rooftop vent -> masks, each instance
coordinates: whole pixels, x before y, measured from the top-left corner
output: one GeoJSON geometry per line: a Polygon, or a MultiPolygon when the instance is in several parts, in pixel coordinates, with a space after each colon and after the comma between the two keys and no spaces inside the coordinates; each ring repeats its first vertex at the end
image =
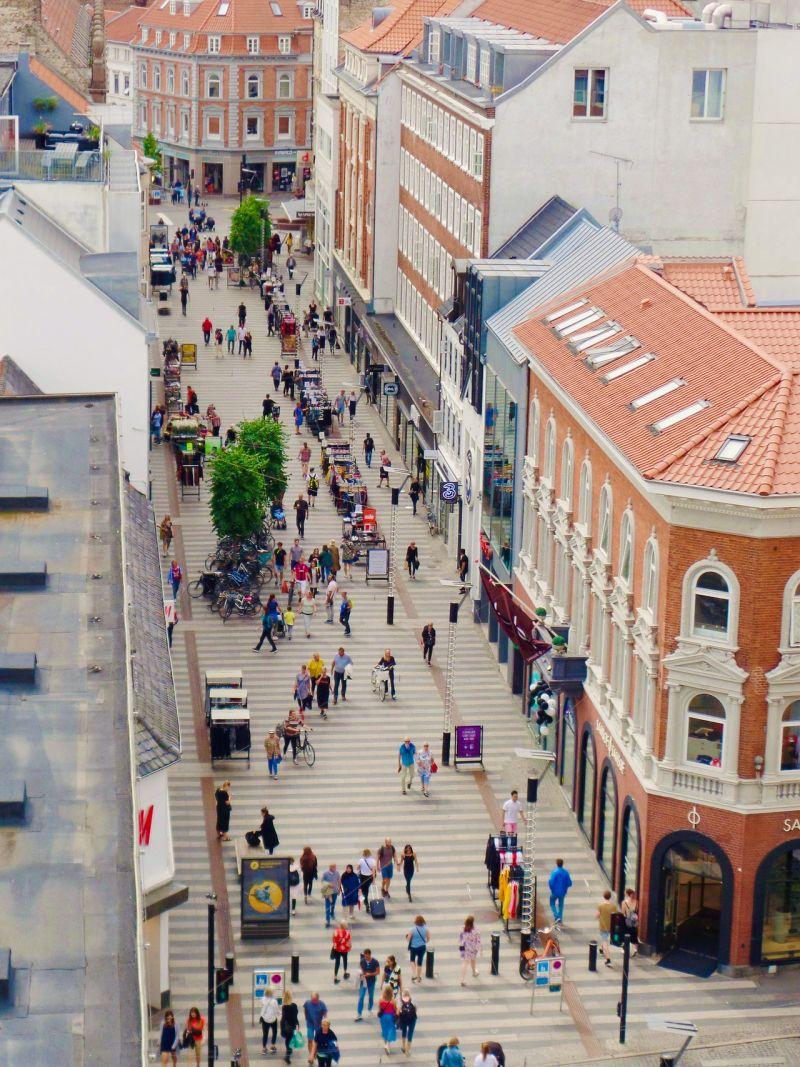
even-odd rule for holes
{"type": "Polygon", "coordinates": [[[648,309],[652,307],[654,302],[649,298],[643,298],[640,303],[640,310],[643,311],[648,309]]]}
{"type": "Polygon", "coordinates": [[[380,24],[391,13],[392,8],[388,6],[381,7],[377,7],[372,9],[372,27],[374,31],[380,24]]]}

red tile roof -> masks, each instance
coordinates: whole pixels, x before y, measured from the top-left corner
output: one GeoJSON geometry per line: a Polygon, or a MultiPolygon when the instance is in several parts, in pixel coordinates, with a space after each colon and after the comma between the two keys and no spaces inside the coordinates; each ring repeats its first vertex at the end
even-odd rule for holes
{"type": "Polygon", "coordinates": [[[29,64],[30,72],[47,85],[55,93],[76,110],[80,114],[84,114],[89,104],[89,100],[76,91],[67,81],[44,64],[36,57],[30,55],[29,64]]]}
{"type": "Polygon", "coordinates": [[[796,373],[800,373],[800,308],[767,308],[749,309],[751,310],[727,309],[718,311],[715,316],[725,323],[732,329],[765,352],[796,373]]]}
{"type": "Polygon", "coordinates": [[[81,3],[77,0],[41,0],[41,24],[47,33],[63,52],[70,56],[78,64],[84,66],[89,62],[92,14],[92,5],[88,3],[81,3]]]}
{"type": "Polygon", "coordinates": [[[119,43],[129,44],[140,37],[140,22],[147,11],[140,6],[132,6],[123,11],[107,13],[106,26],[106,36],[108,41],[119,43]]]}
{"type": "Polygon", "coordinates": [[[708,259],[696,258],[670,259],[650,256],[645,259],[648,264],[659,271],[665,279],[710,310],[731,307],[747,307],[755,305],[756,300],[744,262],[740,257],[733,257],[708,259]]]}
{"type": "Polygon", "coordinates": [[[160,3],[143,10],[142,24],[149,27],[187,32],[198,32],[225,35],[267,34],[272,35],[304,30],[310,34],[313,30],[313,21],[302,17],[302,11],[295,0],[277,0],[281,15],[273,14],[269,0],[203,0],[198,4],[194,4],[190,16],[183,15],[183,0],[177,0],[174,14],[170,14],[169,3],[160,3]],[[225,8],[225,14],[218,13],[225,8]]]}
{"type": "Polygon", "coordinates": [[[462,0],[400,0],[392,8],[391,12],[373,29],[371,16],[355,29],[342,35],[342,40],[363,51],[400,56],[406,55],[421,43],[423,34],[423,18],[428,17],[442,17],[452,14],[462,0]]]}
{"type": "MultiPolygon", "coordinates": [[[[553,43],[566,44],[610,7],[613,0],[486,0],[473,12],[473,16],[544,39],[553,43]]],[[[691,17],[690,12],[677,0],[655,0],[651,3],[646,0],[629,0],[629,6],[640,15],[647,8],[663,11],[668,17],[691,17]]]]}

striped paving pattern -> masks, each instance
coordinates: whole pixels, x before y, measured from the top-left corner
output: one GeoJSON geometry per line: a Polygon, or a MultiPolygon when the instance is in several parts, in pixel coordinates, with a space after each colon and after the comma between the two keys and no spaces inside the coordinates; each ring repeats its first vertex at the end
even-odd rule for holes
{"type": "MultiPolygon", "coordinates": [[[[385,626],[385,585],[366,585],[360,568],[348,586],[354,601],[351,640],[343,641],[340,625],[326,626],[321,606],[309,641],[296,626],[293,642],[279,641],[279,654],[252,653],[259,621],[232,618],[226,625],[197,600],[176,629],[173,657],[184,744],[183,760],[170,777],[177,877],[191,885],[190,901],[170,916],[172,1002],[180,1020],[192,1004],[206,1007],[206,894],[212,886],[210,861],[222,857],[238,965],[234,991],[241,1000],[249,1059],[261,1059],[260,1030],[251,1023],[250,969],[257,965],[288,968],[293,952],[301,955],[301,976],[294,996],[302,1002],[313,989],[322,992],[347,1065],[374,1064],[386,1059],[376,1018],[355,1024],[355,981],[334,985],[322,900],[316,891],[309,907],[301,900],[288,942],[242,942],[239,938],[239,890],[232,843],[207,842],[202,791],[228,777],[232,783],[232,838],[258,825],[265,802],[275,816],[281,855],[298,856],[304,845],[312,845],[322,869],[332,860],[341,868],[389,836],[398,847],[411,841],[421,860],[411,905],[397,882],[386,923],[375,922],[361,912],[354,921],[352,972],[357,972],[357,953],[368,946],[382,959],[395,952],[408,975],[405,934],[419,911],[430,925],[437,975],[412,991],[420,1013],[412,1061],[431,1065],[435,1047],[457,1033],[469,1063],[483,1039],[501,1040],[512,1064],[571,1062],[609,1054],[616,1046],[619,967],[591,975],[586,969],[586,945],[595,932],[594,911],[605,884],[553,778],[541,789],[538,851],[544,872],[563,854],[576,884],[567,901],[565,939],[571,990],[560,1012],[557,996],[531,993],[516,973],[516,939],[501,938],[501,976],[489,976],[489,934],[501,928],[487,892],[483,854],[493,815],[513,784],[524,790],[523,774],[512,753],[527,741],[525,727],[480,627],[473,624],[466,606],[459,623],[456,696],[460,722],[484,722],[486,779],[493,798],[488,807],[473,771],[442,770],[433,780],[431,799],[399,795],[396,748],[406,734],[439,750],[442,718],[441,678],[423,664],[418,634],[427,619],[436,624],[443,667],[449,596],[437,579],[453,577],[452,564],[404,499],[398,515],[398,557],[414,537],[423,563],[416,583],[400,578],[394,627],[385,626]],[[315,650],[328,662],[342,642],[355,660],[347,703],[332,707],[327,722],[314,721],[317,763],[312,769],[283,762],[278,783],[268,780],[261,740],[292,706],[293,675],[315,650]],[[248,690],[254,743],[252,763],[232,762],[211,767],[198,758],[186,640],[196,644],[199,669],[239,668],[248,690]],[[458,930],[468,913],[474,913],[485,944],[479,978],[459,986],[458,930]],[[398,702],[379,703],[370,689],[370,669],[386,646],[398,659],[398,702]]],[[[182,318],[174,296],[172,320],[162,320],[162,334],[199,342],[199,369],[185,374],[198,392],[201,411],[213,400],[222,418],[222,428],[258,414],[280,344],[266,337],[263,306],[250,291],[223,288],[210,294],[202,277],[192,284],[188,317],[182,318]],[[218,361],[203,347],[199,324],[206,315],[226,329],[243,297],[255,343],[252,362],[233,355],[218,361]]],[[[635,961],[631,986],[629,1028],[644,1048],[663,1045],[644,1029],[645,1015],[662,1012],[690,1013],[706,1029],[730,1026],[742,1009],[776,1023],[796,1009],[747,980],[696,980],[635,961]]],[[[174,471],[166,446],[152,452],[154,503],[158,517],[171,510],[182,539],[186,580],[193,580],[214,545],[205,494],[174,509],[174,471]]],[[[324,484],[306,527],[306,548],[341,537],[341,525],[324,484]]],[[[330,393],[356,377],[341,354],[323,363],[330,393]]],[[[369,429],[378,443],[390,443],[374,410],[359,404],[356,441],[369,429]]],[[[301,439],[290,433],[289,509],[302,485],[297,455],[301,439]]],[[[388,536],[388,490],[377,490],[377,469],[367,479],[388,536]]],[[[216,1009],[216,1028],[222,1061],[231,1054],[225,1008],[216,1009]]],[[[280,396],[282,421],[288,428],[292,404],[280,396]]],[[[290,545],[294,532],[292,519],[282,541],[290,545]]]]}

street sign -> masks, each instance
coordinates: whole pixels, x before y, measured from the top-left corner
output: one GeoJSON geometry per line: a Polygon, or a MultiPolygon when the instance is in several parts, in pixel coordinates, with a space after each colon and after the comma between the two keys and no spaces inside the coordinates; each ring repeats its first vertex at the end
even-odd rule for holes
{"type": "Polygon", "coordinates": [[[399,393],[399,384],[395,382],[384,382],[382,387],[384,396],[397,396],[399,393]]]}
{"type": "Polygon", "coordinates": [[[424,459],[434,461],[438,459],[439,455],[439,449],[424,449],[423,454],[424,459]]]}
{"type": "Polygon", "coordinates": [[[535,961],[536,966],[534,982],[537,988],[546,988],[551,992],[561,992],[563,977],[564,957],[545,957],[535,961]]]}
{"type": "Polygon", "coordinates": [[[285,971],[266,968],[253,968],[252,981],[251,1024],[255,1024],[256,1008],[257,1006],[260,1014],[260,1006],[266,989],[270,988],[279,1005],[283,1002],[285,986],[285,971]]]}
{"type": "Polygon", "coordinates": [[[352,298],[344,296],[336,297],[336,307],[348,307],[352,306],[352,298]]]}
{"type": "Polygon", "coordinates": [[[161,367],[150,367],[150,376],[156,378],[161,377],[161,367]]]}
{"type": "Polygon", "coordinates": [[[461,763],[478,763],[483,765],[482,757],[483,743],[483,725],[462,725],[455,728],[456,733],[454,767],[461,763]]]}
{"type": "Polygon", "coordinates": [[[459,486],[458,482],[450,481],[445,481],[441,483],[440,490],[440,496],[442,501],[450,503],[457,501],[459,493],[459,486]]]}

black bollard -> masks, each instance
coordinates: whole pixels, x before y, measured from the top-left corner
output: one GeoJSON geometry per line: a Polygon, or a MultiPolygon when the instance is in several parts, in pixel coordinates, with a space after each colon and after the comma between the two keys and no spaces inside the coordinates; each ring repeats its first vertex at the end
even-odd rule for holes
{"type": "Polygon", "coordinates": [[[226,953],[225,960],[225,967],[229,977],[229,985],[234,984],[235,958],[233,953],[226,953]]]}
{"type": "Polygon", "coordinates": [[[291,982],[296,985],[299,981],[300,969],[300,959],[299,954],[293,954],[291,957],[291,982]]]}
{"type": "Polygon", "coordinates": [[[434,973],[435,955],[434,951],[429,949],[426,955],[426,977],[431,979],[434,978],[434,973]]]}
{"type": "Polygon", "coordinates": [[[490,975],[499,975],[499,963],[500,941],[500,936],[496,933],[491,933],[491,954],[490,975]]]}
{"type": "Polygon", "coordinates": [[[588,970],[591,972],[597,972],[597,966],[598,944],[596,940],[589,941],[589,949],[588,970]]]}

